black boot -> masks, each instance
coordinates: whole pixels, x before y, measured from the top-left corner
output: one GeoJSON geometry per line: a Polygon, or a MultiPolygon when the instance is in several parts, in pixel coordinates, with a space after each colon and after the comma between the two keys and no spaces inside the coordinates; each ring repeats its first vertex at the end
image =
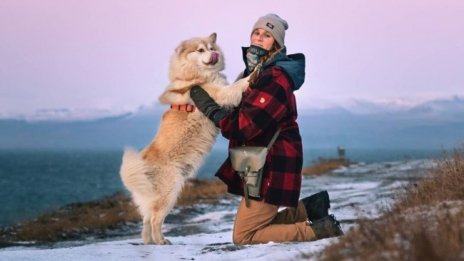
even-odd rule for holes
{"type": "Polygon", "coordinates": [[[340,223],[336,220],[333,214],[326,216],[326,217],[313,222],[310,225],[313,230],[315,234],[317,239],[329,238],[330,237],[335,237],[343,235],[343,231],[341,229],[340,223]]]}
{"type": "Polygon", "coordinates": [[[315,221],[324,217],[328,216],[328,210],[330,207],[330,202],[328,192],[324,190],[325,191],[322,191],[302,199],[301,201],[303,202],[306,209],[307,215],[309,220],[311,221],[315,221]]]}

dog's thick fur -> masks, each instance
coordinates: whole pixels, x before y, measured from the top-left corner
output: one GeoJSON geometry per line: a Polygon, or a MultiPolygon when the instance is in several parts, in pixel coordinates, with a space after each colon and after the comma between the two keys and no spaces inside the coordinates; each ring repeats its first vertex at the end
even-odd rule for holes
{"type": "MultiPolygon", "coordinates": [[[[170,244],[164,237],[161,230],[165,218],[173,207],[181,191],[186,179],[194,177],[198,169],[215,141],[218,131],[214,124],[197,109],[193,112],[179,111],[168,109],[163,115],[157,134],[151,143],[140,153],[132,149],[126,149],[123,156],[120,174],[125,187],[131,192],[134,201],[143,217],[143,226],[142,237],[145,244],[170,244]]],[[[165,92],[159,97],[160,103],[171,104],[193,104],[189,95],[189,89],[196,84],[201,85],[218,104],[225,106],[237,106],[241,100],[242,92],[249,86],[248,77],[238,81],[232,85],[227,86],[226,78],[221,72],[224,68],[224,61],[222,53],[216,43],[216,34],[212,33],[209,37],[189,39],[181,43],[175,50],[170,62],[170,83],[165,92]]]]}

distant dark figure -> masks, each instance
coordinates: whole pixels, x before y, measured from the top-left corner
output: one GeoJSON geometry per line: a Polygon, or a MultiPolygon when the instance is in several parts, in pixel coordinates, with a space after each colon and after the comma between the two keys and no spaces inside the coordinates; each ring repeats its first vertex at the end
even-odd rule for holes
{"type": "Polygon", "coordinates": [[[338,155],[339,159],[345,159],[345,152],[346,152],[344,147],[343,146],[339,146],[337,147],[338,155]]]}

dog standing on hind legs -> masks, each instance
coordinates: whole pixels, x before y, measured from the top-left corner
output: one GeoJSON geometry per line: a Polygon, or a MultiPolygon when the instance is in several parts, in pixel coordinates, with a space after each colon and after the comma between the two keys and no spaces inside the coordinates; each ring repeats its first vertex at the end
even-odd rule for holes
{"type": "Polygon", "coordinates": [[[182,42],[175,50],[170,62],[170,83],[163,94],[159,97],[160,103],[171,104],[171,109],[165,111],[161,120],[158,132],[150,144],[140,152],[129,148],[125,150],[120,171],[121,178],[126,188],[131,192],[133,200],[138,207],[139,211],[143,218],[143,224],[142,237],[145,244],[171,244],[162,234],[162,228],[165,218],[174,206],[186,180],[195,176],[205,157],[212,147],[219,131],[214,124],[198,110],[194,109],[189,93],[190,88],[195,85],[201,85],[218,104],[227,107],[237,106],[240,102],[243,93],[249,85],[248,78],[241,79],[228,87],[225,76],[221,72],[224,68],[224,60],[222,52],[216,42],[216,34],[214,33],[207,37],[201,38],[193,38],[182,42]]]}

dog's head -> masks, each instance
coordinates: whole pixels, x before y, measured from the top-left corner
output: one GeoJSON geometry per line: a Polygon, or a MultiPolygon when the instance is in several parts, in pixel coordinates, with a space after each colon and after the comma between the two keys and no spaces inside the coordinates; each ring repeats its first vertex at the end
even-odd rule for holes
{"type": "Polygon", "coordinates": [[[216,43],[217,33],[213,33],[207,37],[199,37],[186,40],[180,43],[180,44],[175,50],[174,54],[172,55],[170,67],[170,77],[171,81],[177,80],[190,81],[207,81],[212,76],[224,70],[224,57],[220,48],[216,43]]]}

